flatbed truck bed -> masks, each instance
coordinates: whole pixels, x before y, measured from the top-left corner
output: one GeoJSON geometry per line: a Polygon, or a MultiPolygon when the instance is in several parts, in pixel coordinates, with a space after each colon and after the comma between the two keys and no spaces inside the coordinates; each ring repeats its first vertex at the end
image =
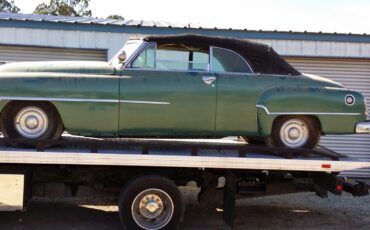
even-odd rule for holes
{"type": "Polygon", "coordinates": [[[169,167],[192,168],[200,168],[205,169],[209,168],[220,169],[239,169],[262,170],[308,171],[338,172],[362,168],[370,167],[370,162],[360,160],[348,157],[341,157],[337,160],[332,160],[322,156],[299,156],[291,159],[281,156],[263,153],[257,153],[251,152],[244,155],[246,156],[240,156],[238,151],[232,150],[208,150],[200,151],[196,156],[192,155],[191,150],[154,149],[145,154],[143,154],[141,149],[102,149],[97,153],[92,153],[88,149],[78,148],[54,148],[43,151],[38,151],[35,149],[27,149],[11,148],[2,146],[0,149],[0,163],[23,164],[43,164],[66,165],[96,165],[119,166],[169,167]]]}
{"type": "Polygon", "coordinates": [[[199,197],[199,201],[211,203],[223,199],[224,213],[224,220],[232,227],[235,205],[235,199],[238,195],[251,196],[277,194],[269,188],[277,188],[282,193],[305,191],[313,191],[323,198],[330,192],[340,195],[343,190],[355,195],[368,195],[369,185],[363,182],[352,183],[339,176],[339,172],[370,167],[370,162],[363,161],[345,156],[321,147],[314,150],[277,148],[273,149],[262,146],[249,145],[248,143],[222,139],[215,140],[179,139],[138,139],[134,138],[116,139],[86,138],[65,136],[61,140],[51,143],[40,142],[30,143],[15,142],[11,140],[0,139],[0,175],[21,175],[23,186],[22,203],[17,209],[25,209],[32,194],[32,184],[45,182],[61,181],[70,187],[74,195],[79,185],[86,183],[99,183],[115,185],[122,188],[119,204],[121,221],[125,229],[160,229],[179,224],[183,214],[183,202],[175,186],[185,184],[190,181],[196,181],[201,190],[199,197]],[[165,205],[172,210],[168,221],[161,217],[167,213],[160,207],[165,205]],[[127,213],[136,203],[138,206],[137,210],[127,213]],[[219,185],[219,178],[224,178],[224,184],[219,185]],[[137,197],[131,197],[130,193],[135,193],[137,197]],[[221,191],[224,195],[216,196],[221,191]],[[148,194],[140,194],[148,190],[148,194]],[[150,218],[153,223],[147,222],[150,218]],[[18,145],[15,149],[12,145],[18,145]]]}

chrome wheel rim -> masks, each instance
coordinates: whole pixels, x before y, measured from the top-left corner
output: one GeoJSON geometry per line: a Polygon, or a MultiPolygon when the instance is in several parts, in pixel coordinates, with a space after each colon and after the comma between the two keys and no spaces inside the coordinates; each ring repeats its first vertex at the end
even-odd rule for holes
{"type": "Polygon", "coordinates": [[[14,124],[16,129],[18,132],[22,137],[34,139],[39,137],[46,133],[49,123],[48,118],[45,112],[41,109],[37,107],[25,107],[18,112],[15,118],[14,124]]]}
{"type": "Polygon", "coordinates": [[[158,189],[147,189],[136,196],[132,204],[131,210],[133,218],[137,225],[144,229],[153,230],[160,229],[166,226],[170,221],[173,215],[174,209],[173,202],[171,198],[167,193],[162,190],[158,189]]]}
{"type": "Polygon", "coordinates": [[[283,123],[280,130],[280,139],[282,142],[286,147],[297,148],[304,146],[307,142],[309,138],[309,131],[307,126],[306,123],[301,120],[297,119],[290,119],[283,123]]]}

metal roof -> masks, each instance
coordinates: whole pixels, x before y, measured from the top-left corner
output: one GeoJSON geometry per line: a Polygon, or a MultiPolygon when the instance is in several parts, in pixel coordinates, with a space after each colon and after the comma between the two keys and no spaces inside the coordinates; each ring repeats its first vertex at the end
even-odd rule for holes
{"type": "Polygon", "coordinates": [[[82,17],[60,16],[44,15],[28,14],[10,13],[4,12],[0,12],[0,20],[26,21],[47,22],[63,23],[82,24],[94,24],[105,25],[128,26],[132,26],[155,27],[162,27],[185,28],[202,28],[199,26],[191,23],[187,24],[182,24],[165,22],[161,21],[154,21],[132,20],[126,20],[108,19],[88,17],[82,17]]]}
{"type": "Polygon", "coordinates": [[[223,36],[240,37],[252,39],[274,39],[297,40],[326,41],[353,42],[361,42],[370,43],[370,34],[364,34],[340,33],[316,32],[298,31],[256,30],[225,28],[217,28],[203,27],[192,23],[186,24],[174,23],[159,21],[127,20],[106,19],[89,17],[75,17],[57,16],[43,15],[25,14],[0,12],[0,27],[13,27],[30,28],[45,29],[68,30],[97,31],[106,32],[129,33],[158,34],[195,33],[210,35],[223,36]]]}

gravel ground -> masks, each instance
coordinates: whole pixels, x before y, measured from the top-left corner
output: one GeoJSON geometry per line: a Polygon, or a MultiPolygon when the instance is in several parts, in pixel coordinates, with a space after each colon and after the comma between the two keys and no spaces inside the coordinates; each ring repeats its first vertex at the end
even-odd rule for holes
{"type": "MultiPolygon", "coordinates": [[[[237,201],[237,214],[235,222],[235,229],[340,229],[369,229],[370,223],[370,196],[357,198],[348,195],[338,196],[333,195],[326,199],[322,199],[311,193],[284,195],[243,200],[237,201]]],[[[15,212],[6,212],[0,213],[0,229],[31,230],[90,230],[94,229],[105,230],[121,229],[116,206],[108,204],[107,201],[101,201],[87,202],[83,200],[73,200],[53,201],[41,199],[32,200],[27,213],[15,212]]],[[[231,229],[222,222],[222,211],[217,210],[198,205],[196,201],[197,190],[193,188],[182,189],[187,203],[187,210],[184,222],[181,229],[191,230],[212,229],[216,230],[231,229]]]]}

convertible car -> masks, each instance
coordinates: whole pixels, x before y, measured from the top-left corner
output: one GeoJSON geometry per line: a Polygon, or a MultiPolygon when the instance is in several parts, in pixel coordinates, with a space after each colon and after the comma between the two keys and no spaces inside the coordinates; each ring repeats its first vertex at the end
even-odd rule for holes
{"type": "Polygon", "coordinates": [[[58,139],[64,130],[71,134],[96,137],[185,137],[200,138],[234,136],[248,137],[252,140],[266,140],[268,145],[295,148],[314,148],[318,143],[321,135],[336,134],[370,133],[370,122],[366,121],[367,110],[364,96],[357,92],[345,88],[340,84],[325,78],[301,73],[286,62],[269,46],[241,39],[205,36],[190,34],[167,36],[151,36],[130,39],[110,62],[31,62],[6,64],[0,67],[0,93],[1,131],[6,138],[42,140],[58,139]]]}

